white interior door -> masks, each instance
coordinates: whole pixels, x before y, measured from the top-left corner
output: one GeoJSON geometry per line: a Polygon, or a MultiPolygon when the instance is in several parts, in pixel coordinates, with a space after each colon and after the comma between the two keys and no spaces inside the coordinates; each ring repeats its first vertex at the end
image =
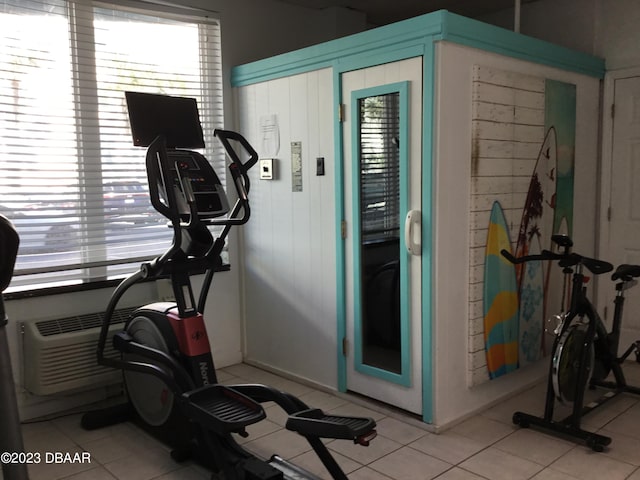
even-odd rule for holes
{"type": "Polygon", "coordinates": [[[422,414],[421,287],[421,164],[422,142],[422,58],[419,57],[342,74],[345,217],[346,326],[347,330],[346,367],[347,389],[418,414],[422,414]]]}
{"type": "MultiPolygon", "coordinates": [[[[640,77],[616,79],[614,87],[615,116],[613,122],[613,135],[611,169],[609,241],[609,251],[605,258],[616,266],[623,263],[640,264],[640,187],[640,77]]],[[[620,344],[620,351],[624,351],[632,342],[640,339],[640,300],[639,292],[633,289],[626,296],[620,344]]],[[[606,282],[599,282],[599,288],[605,289],[610,320],[613,310],[612,300],[614,295],[613,284],[606,282]]]]}

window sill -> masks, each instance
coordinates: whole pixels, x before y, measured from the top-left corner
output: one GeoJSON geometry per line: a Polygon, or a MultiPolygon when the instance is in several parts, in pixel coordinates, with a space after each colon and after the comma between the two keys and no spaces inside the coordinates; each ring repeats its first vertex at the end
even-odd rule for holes
{"type": "MultiPolygon", "coordinates": [[[[35,289],[28,289],[3,293],[3,300],[14,300],[54,295],[58,294],[71,293],[107,288],[115,288],[122,280],[122,278],[116,278],[116,279],[97,281],[82,283],[35,289]]],[[[224,264],[215,270],[216,272],[230,271],[232,267],[228,264],[224,264]]],[[[141,283],[153,281],[157,279],[150,279],[139,282],[141,283]]]]}

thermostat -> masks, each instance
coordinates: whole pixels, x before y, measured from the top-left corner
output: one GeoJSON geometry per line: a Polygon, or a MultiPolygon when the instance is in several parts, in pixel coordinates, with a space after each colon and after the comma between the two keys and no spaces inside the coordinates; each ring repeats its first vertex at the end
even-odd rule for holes
{"type": "Polygon", "coordinates": [[[259,162],[260,179],[268,180],[272,180],[274,178],[273,165],[273,159],[261,159],[259,162]]]}

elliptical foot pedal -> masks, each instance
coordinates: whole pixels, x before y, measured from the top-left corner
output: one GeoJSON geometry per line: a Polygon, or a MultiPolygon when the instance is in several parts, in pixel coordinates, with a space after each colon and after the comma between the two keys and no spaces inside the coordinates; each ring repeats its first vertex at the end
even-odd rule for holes
{"type": "Polygon", "coordinates": [[[256,423],[267,417],[262,406],[250,398],[228,387],[216,384],[203,387],[183,394],[182,396],[185,413],[190,419],[217,433],[243,433],[246,426],[256,423]]]}
{"type": "Polygon", "coordinates": [[[286,429],[294,431],[304,436],[312,437],[353,440],[354,442],[364,446],[368,446],[370,442],[377,436],[375,420],[368,418],[327,415],[319,409],[307,409],[290,415],[286,423],[286,429]]]}

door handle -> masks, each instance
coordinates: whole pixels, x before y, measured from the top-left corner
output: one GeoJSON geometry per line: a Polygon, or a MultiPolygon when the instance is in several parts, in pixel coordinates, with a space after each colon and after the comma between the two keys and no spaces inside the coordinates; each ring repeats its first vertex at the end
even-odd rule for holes
{"type": "Polygon", "coordinates": [[[412,255],[418,256],[421,255],[421,210],[410,210],[407,214],[405,221],[405,245],[408,252],[412,255]]]}

